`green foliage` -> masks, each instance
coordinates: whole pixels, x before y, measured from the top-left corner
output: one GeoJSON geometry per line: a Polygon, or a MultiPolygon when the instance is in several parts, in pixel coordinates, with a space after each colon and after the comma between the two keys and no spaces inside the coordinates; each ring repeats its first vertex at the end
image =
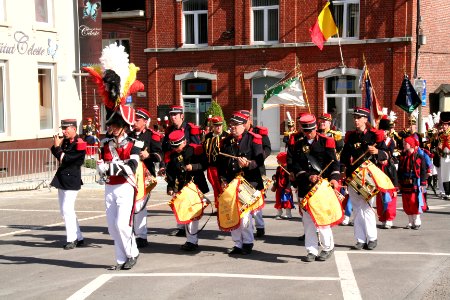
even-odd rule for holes
{"type": "Polygon", "coordinates": [[[93,159],[86,159],[84,163],[84,167],[94,169],[96,169],[96,161],[93,159]]]}
{"type": "Polygon", "coordinates": [[[223,131],[227,131],[227,123],[224,117],[222,109],[220,105],[217,101],[218,100],[213,100],[210,106],[205,115],[205,118],[204,125],[205,123],[206,125],[208,116],[211,115],[212,117],[217,116],[221,116],[223,119],[223,131]]]}

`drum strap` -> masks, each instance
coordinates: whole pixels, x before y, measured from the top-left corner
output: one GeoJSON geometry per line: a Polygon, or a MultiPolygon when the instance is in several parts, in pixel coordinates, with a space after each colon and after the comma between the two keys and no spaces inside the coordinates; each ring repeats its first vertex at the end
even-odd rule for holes
{"type": "Polygon", "coordinates": [[[202,231],[205,227],[209,221],[211,217],[212,217],[214,212],[213,210],[213,206],[214,205],[210,204],[211,208],[211,213],[206,221],[201,228],[196,231],[197,232],[191,233],[189,230],[188,226],[186,226],[186,228],[189,234],[192,235],[196,235],[202,231]]]}

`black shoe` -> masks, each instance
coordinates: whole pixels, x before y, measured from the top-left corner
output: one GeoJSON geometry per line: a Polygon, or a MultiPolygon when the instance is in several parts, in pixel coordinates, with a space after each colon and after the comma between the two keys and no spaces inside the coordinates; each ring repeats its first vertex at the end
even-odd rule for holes
{"type": "Polygon", "coordinates": [[[315,260],[317,256],[311,253],[308,253],[304,260],[306,262],[311,262],[315,261],[315,260]]]}
{"type": "Polygon", "coordinates": [[[135,265],[136,265],[138,257],[139,257],[139,255],[135,257],[128,258],[127,262],[124,264],[122,269],[124,270],[128,270],[133,268],[134,266],[135,265]]]}
{"type": "Polygon", "coordinates": [[[107,269],[107,270],[114,271],[124,270],[123,269],[124,264],[117,264],[112,266],[108,268],[107,269]]]}
{"type": "Polygon", "coordinates": [[[257,228],[256,231],[256,237],[264,237],[265,233],[265,229],[263,228],[257,228]]]}
{"type": "Polygon", "coordinates": [[[198,249],[198,244],[191,243],[189,242],[184,243],[186,244],[181,245],[181,247],[180,248],[185,251],[192,252],[190,251],[194,251],[198,249]]]}
{"type": "Polygon", "coordinates": [[[405,226],[404,229],[410,229],[413,227],[411,226],[413,225],[409,224],[405,226]]]}
{"type": "Polygon", "coordinates": [[[366,245],[365,243],[357,242],[353,247],[354,250],[362,250],[366,245]]]}
{"type": "Polygon", "coordinates": [[[176,229],[174,230],[168,234],[170,235],[168,236],[186,237],[186,234],[185,229],[176,229]]]}
{"type": "Polygon", "coordinates": [[[298,240],[300,241],[304,241],[305,239],[305,234],[301,236],[299,236],[298,240]]]}
{"type": "Polygon", "coordinates": [[[325,261],[331,257],[334,251],[334,249],[332,250],[326,251],[322,250],[320,254],[317,258],[318,261],[325,261]]]}
{"type": "Polygon", "coordinates": [[[227,254],[232,255],[239,254],[243,254],[243,250],[241,248],[234,246],[234,247],[227,250],[227,254]]]}
{"type": "Polygon", "coordinates": [[[137,248],[144,248],[148,246],[148,242],[147,239],[141,238],[136,238],[136,242],[137,248]]]}
{"type": "Polygon", "coordinates": [[[251,254],[252,253],[252,249],[254,244],[252,243],[245,244],[244,242],[242,250],[242,254],[247,255],[247,254],[251,254]]]}
{"type": "Polygon", "coordinates": [[[84,244],[84,240],[75,240],[75,241],[65,244],[63,247],[64,250],[69,250],[73,249],[77,247],[82,247],[84,244]]]}
{"type": "Polygon", "coordinates": [[[422,225],[414,225],[413,224],[412,229],[417,230],[419,230],[421,226],[422,225]]]}
{"type": "Polygon", "coordinates": [[[376,248],[377,244],[377,240],[373,240],[375,241],[369,241],[367,245],[367,250],[374,250],[376,248]]]}

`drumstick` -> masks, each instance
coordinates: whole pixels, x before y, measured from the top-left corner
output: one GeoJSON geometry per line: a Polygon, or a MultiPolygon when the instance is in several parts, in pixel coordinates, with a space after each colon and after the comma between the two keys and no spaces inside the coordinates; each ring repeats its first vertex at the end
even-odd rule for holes
{"type": "MultiPolygon", "coordinates": [[[[350,164],[353,166],[357,161],[358,161],[366,155],[369,151],[369,149],[367,149],[363,154],[350,164]]],[[[376,144],[375,144],[371,146],[376,146],[376,144]]]]}
{"type": "Polygon", "coordinates": [[[331,160],[328,164],[318,175],[319,178],[327,169],[335,160],[331,160]]]}
{"type": "Polygon", "coordinates": [[[224,153],[220,152],[219,151],[219,155],[221,155],[232,158],[236,159],[240,158],[239,157],[224,153]]]}
{"type": "Polygon", "coordinates": [[[280,167],[289,175],[290,175],[290,172],[286,170],[283,166],[279,164],[280,167]]]}

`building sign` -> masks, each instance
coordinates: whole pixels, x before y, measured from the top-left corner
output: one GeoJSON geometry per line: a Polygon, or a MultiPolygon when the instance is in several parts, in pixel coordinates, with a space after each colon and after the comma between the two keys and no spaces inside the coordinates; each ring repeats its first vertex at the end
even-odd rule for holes
{"type": "Polygon", "coordinates": [[[9,54],[13,55],[15,54],[33,56],[52,56],[52,58],[55,58],[58,49],[58,45],[55,41],[48,37],[47,45],[31,40],[29,35],[22,31],[17,31],[12,35],[13,41],[0,41],[0,54],[9,54]]]}
{"type": "Polygon", "coordinates": [[[100,1],[78,0],[79,30],[80,52],[80,61],[81,67],[94,65],[99,63],[99,57],[101,56],[102,46],[102,34],[101,3],[100,1]]]}

